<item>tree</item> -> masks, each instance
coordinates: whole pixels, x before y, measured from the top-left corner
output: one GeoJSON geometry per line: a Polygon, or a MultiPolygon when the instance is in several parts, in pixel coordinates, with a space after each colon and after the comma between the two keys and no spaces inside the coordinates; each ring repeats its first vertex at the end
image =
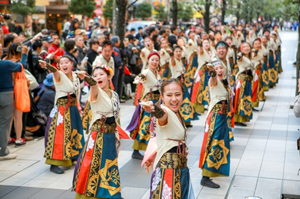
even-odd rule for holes
{"type": "Polygon", "coordinates": [[[35,0],[27,0],[26,4],[24,4],[22,0],[18,0],[17,2],[13,2],[11,7],[10,10],[12,13],[16,13],[21,15],[25,17],[30,14],[34,12],[35,10],[35,0]]]}
{"type": "Polygon", "coordinates": [[[103,7],[103,14],[104,18],[110,20],[108,21],[113,21],[113,0],[107,0],[105,5],[103,7]]]}
{"type": "Polygon", "coordinates": [[[94,0],[71,0],[70,5],[69,3],[68,9],[71,13],[75,14],[79,14],[83,16],[91,17],[95,8],[96,4],[94,0]]]}
{"type": "Polygon", "coordinates": [[[149,17],[151,17],[151,15],[152,9],[151,4],[147,3],[148,2],[144,2],[140,4],[139,4],[137,8],[137,16],[138,18],[142,18],[143,20],[149,17]]]}
{"type": "Polygon", "coordinates": [[[191,5],[187,5],[184,9],[182,18],[184,22],[185,21],[190,21],[191,18],[192,20],[193,16],[193,9],[191,5]]]}
{"type": "Polygon", "coordinates": [[[210,28],[209,26],[210,24],[210,18],[211,20],[210,13],[211,15],[210,11],[210,7],[212,4],[213,3],[212,0],[194,0],[193,5],[194,7],[197,11],[198,12],[202,13],[202,11],[205,10],[203,17],[204,21],[205,31],[208,32],[209,32],[210,28]],[[203,9],[202,5],[204,5],[204,9],[203,9]]]}
{"type": "Polygon", "coordinates": [[[175,26],[177,26],[177,22],[178,12],[178,7],[177,0],[172,0],[172,9],[173,7],[172,12],[172,22],[174,23],[171,23],[175,26]]]}
{"type": "Polygon", "coordinates": [[[184,3],[178,3],[178,7],[177,10],[178,10],[177,14],[178,12],[177,16],[178,18],[183,20],[184,21],[188,21],[193,18],[193,10],[191,5],[187,5],[184,3]]]}
{"type": "Polygon", "coordinates": [[[154,9],[156,13],[157,11],[156,18],[159,19],[164,19],[166,16],[166,14],[164,10],[165,10],[165,6],[164,6],[161,4],[154,6],[154,9]]]}
{"type": "Polygon", "coordinates": [[[225,22],[226,13],[227,5],[227,0],[223,0],[222,3],[221,12],[222,14],[221,19],[221,23],[224,24],[225,22]]]}

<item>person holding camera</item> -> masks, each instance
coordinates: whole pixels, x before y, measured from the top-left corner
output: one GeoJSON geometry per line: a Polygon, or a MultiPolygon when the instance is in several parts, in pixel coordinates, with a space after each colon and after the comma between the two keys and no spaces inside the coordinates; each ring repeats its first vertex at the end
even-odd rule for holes
{"type": "Polygon", "coordinates": [[[52,36],[51,37],[53,41],[52,40],[52,44],[51,46],[48,50],[49,55],[50,54],[55,52],[54,61],[53,59],[52,66],[53,66],[57,68],[57,64],[59,61],[61,57],[62,56],[63,56],[65,52],[64,51],[60,46],[59,43],[59,38],[58,34],[54,33],[50,35],[52,36]]]}

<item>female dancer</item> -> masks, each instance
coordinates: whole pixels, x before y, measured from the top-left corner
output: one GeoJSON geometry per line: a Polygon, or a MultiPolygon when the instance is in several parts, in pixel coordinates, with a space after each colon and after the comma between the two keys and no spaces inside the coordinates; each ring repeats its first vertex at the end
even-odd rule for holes
{"type": "Polygon", "coordinates": [[[226,75],[226,70],[221,62],[217,60],[212,62],[213,68],[210,65],[208,68],[210,77],[209,82],[211,101],[209,106],[208,113],[206,120],[206,125],[202,147],[200,156],[199,167],[202,168],[202,176],[201,185],[206,186],[212,188],[219,188],[220,186],[212,181],[209,177],[229,176],[230,166],[230,138],[231,126],[230,122],[231,118],[230,114],[230,99],[229,94],[230,90],[228,86],[227,78],[224,79],[224,75],[226,75]]]}
{"type": "Polygon", "coordinates": [[[264,91],[268,91],[269,89],[269,78],[268,63],[268,59],[269,53],[267,43],[267,38],[266,36],[262,36],[261,39],[261,47],[264,57],[264,62],[262,68],[262,75],[263,87],[264,91]]]}
{"type": "Polygon", "coordinates": [[[235,94],[235,101],[234,106],[235,112],[234,121],[235,119],[235,124],[241,126],[248,126],[243,122],[249,122],[252,118],[252,101],[251,97],[252,93],[252,82],[253,78],[252,71],[254,69],[253,65],[251,61],[252,56],[250,43],[244,42],[243,41],[240,48],[242,53],[239,53],[237,62],[239,67],[239,71],[236,76],[237,77],[236,81],[235,94]]]}
{"type": "Polygon", "coordinates": [[[215,49],[211,47],[208,40],[203,40],[203,43],[202,41],[198,41],[198,67],[195,78],[194,87],[192,91],[192,92],[191,100],[194,105],[196,112],[200,113],[204,113],[205,108],[204,107],[209,105],[210,99],[209,100],[208,83],[208,78],[207,80],[208,73],[206,69],[207,69],[207,63],[210,62],[212,57],[215,56],[215,49]]]}
{"type": "Polygon", "coordinates": [[[161,44],[160,46],[161,48],[159,52],[160,56],[160,63],[161,71],[160,69],[161,79],[164,80],[169,79],[171,76],[171,72],[169,67],[169,63],[170,57],[169,53],[173,51],[171,49],[168,45],[168,44],[167,40],[163,38],[162,40],[161,38],[161,44]]]}
{"type": "Polygon", "coordinates": [[[148,58],[147,60],[149,54],[154,51],[155,52],[157,51],[154,48],[154,44],[153,40],[149,37],[146,37],[144,40],[145,47],[141,50],[140,56],[142,60],[143,64],[142,71],[148,68],[147,62],[148,58]]]}
{"type": "Polygon", "coordinates": [[[163,198],[171,198],[194,199],[194,197],[189,170],[187,166],[187,148],[186,144],[187,132],[183,119],[180,114],[179,110],[183,101],[184,88],[178,79],[172,78],[163,82],[161,88],[162,98],[164,105],[159,106],[154,104],[152,101],[146,102],[149,105],[142,108],[149,113],[153,113],[157,120],[156,122],[157,126],[155,130],[156,134],[157,152],[154,163],[154,171],[151,178],[150,199],[163,198]]]}
{"type": "Polygon", "coordinates": [[[93,70],[93,79],[91,76],[83,75],[84,79],[91,86],[90,99],[90,103],[92,112],[92,118],[90,130],[90,134],[82,152],[78,159],[74,174],[73,183],[73,191],[77,192],[75,199],[116,198],[121,198],[121,192],[120,179],[118,167],[118,153],[117,146],[119,145],[117,127],[117,121],[120,108],[119,98],[117,93],[109,89],[109,81],[112,76],[112,69],[105,65],[101,66],[96,66],[93,70]]]}
{"type": "Polygon", "coordinates": [[[176,78],[180,80],[184,87],[185,92],[184,93],[182,107],[181,105],[180,112],[181,114],[187,127],[192,127],[192,125],[190,124],[192,120],[197,120],[198,118],[196,114],[193,106],[190,99],[190,95],[187,89],[186,83],[184,80],[185,67],[184,66],[181,59],[182,55],[182,50],[180,46],[175,46],[174,49],[174,53],[171,53],[170,66],[172,77],[172,78],[176,78]]]}
{"type": "MultiPolygon", "coordinates": [[[[254,107],[258,107],[259,105],[259,101],[264,101],[265,99],[264,91],[263,87],[262,78],[262,72],[261,74],[262,65],[264,61],[263,53],[261,49],[261,44],[260,39],[256,38],[253,43],[253,48],[254,52],[252,54],[252,58],[254,62],[255,70],[253,85],[252,90],[252,106],[254,107]]],[[[257,110],[253,108],[254,111],[258,111],[257,110]]]]}
{"type": "MultiPolygon", "coordinates": [[[[149,113],[142,111],[140,105],[138,105],[130,123],[126,130],[131,133],[131,138],[134,139],[134,143],[132,147],[134,150],[131,158],[139,159],[143,160],[143,156],[139,152],[139,150],[146,150],[148,142],[151,136],[149,129],[151,120],[153,116],[149,113]]],[[[160,56],[157,52],[153,52],[149,54],[147,59],[149,67],[141,73],[138,77],[139,80],[142,84],[144,89],[144,93],[141,101],[151,101],[154,103],[159,103],[160,94],[159,89],[160,81],[160,76],[158,72],[158,69],[160,61],[160,56]]]]}
{"type": "Polygon", "coordinates": [[[70,57],[65,55],[60,58],[59,66],[61,70],[58,70],[54,67],[48,64],[40,64],[53,73],[54,84],[56,89],[55,98],[55,106],[52,110],[48,119],[45,134],[45,150],[46,164],[51,164],[50,171],[59,174],[61,174],[65,172],[57,166],[72,166],[72,160],[77,160],[84,144],[83,128],[82,127],[80,115],[78,110],[80,105],[79,101],[80,91],[80,84],[79,79],[73,71],[72,73],[73,59],[70,57]]]}

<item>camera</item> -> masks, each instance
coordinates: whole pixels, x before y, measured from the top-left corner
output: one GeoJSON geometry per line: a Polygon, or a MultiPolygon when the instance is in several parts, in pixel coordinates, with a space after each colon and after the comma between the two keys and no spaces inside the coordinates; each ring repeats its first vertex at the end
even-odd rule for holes
{"type": "Polygon", "coordinates": [[[11,15],[9,14],[0,13],[0,15],[2,15],[3,16],[5,20],[7,20],[11,19],[11,15]]]}

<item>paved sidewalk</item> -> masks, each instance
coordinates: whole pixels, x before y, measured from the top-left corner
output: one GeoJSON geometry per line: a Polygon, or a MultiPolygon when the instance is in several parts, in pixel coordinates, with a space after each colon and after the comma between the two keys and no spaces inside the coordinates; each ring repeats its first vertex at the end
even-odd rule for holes
{"type": "MultiPolygon", "coordinates": [[[[288,108],[294,101],[295,81],[292,77],[296,74],[295,69],[292,65],[295,57],[297,44],[297,32],[280,32],[283,42],[282,49],[284,73],[280,74],[279,84],[273,89],[266,93],[267,98],[265,104],[261,103],[259,108],[264,110],[260,112],[254,112],[254,119],[244,128],[240,127],[234,128],[234,142],[231,142],[230,177],[217,178],[213,181],[221,185],[221,189],[211,189],[200,186],[201,171],[198,167],[199,157],[204,131],[205,115],[201,116],[199,121],[192,122],[193,128],[188,129],[188,141],[189,153],[188,160],[195,196],[202,199],[242,199],[246,196],[259,196],[265,199],[279,199],[282,193],[300,194],[300,178],[297,174],[300,167],[300,158],[296,146],[296,141],[299,137],[300,119],[295,118],[293,111],[288,108]]],[[[66,170],[64,175],[58,175],[51,173],[43,158],[44,148],[44,138],[29,142],[24,146],[18,148],[10,147],[11,152],[19,154],[16,160],[0,161],[0,198],[7,199],[61,199],[74,198],[75,193],[70,191],[73,176],[74,166],[66,170]]],[[[119,162],[122,192],[122,196],[126,199],[144,199],[149,198],[150,176],[140,165],[141,161],[131,159],[132,147],[133,140],[122,140],[122,147],[119,157],[119,162]]],[[[131,101],[121,105],[121,124],[125,128],[130,120],[135,108],[131,101]]]]}

